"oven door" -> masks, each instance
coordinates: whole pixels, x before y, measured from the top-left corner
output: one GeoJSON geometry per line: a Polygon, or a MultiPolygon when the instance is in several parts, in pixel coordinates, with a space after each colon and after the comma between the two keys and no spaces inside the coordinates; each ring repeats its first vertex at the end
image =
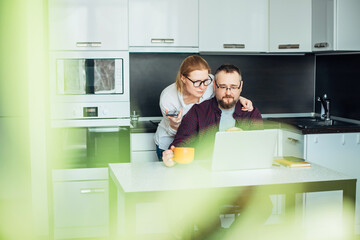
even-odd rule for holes
{"type": "Polygon", "coordinates": [[[90,168],[96,168],[107,167],[109,163],[130,162],[130,131],[129,127],[117,127],[79,127],[57,128],[52,128],[51,155],[51,159],[52,169],[90,168]]]}

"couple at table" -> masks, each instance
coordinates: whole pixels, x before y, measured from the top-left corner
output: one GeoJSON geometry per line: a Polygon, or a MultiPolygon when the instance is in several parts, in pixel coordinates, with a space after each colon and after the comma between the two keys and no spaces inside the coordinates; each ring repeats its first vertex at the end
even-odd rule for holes
{"type": "MultiPolygon", "coordinates": [[[[236,66],[229,64],[224,64],[218,68],[213,76],[210,74],[211,70],[207,62],[201,57],[197,55],[193,55],[186,58],[181,65],[177,77],[176,82],[163,90],[160,97],[160,107],[164,117],[159,125],[155,135],[155,141],[157,149],[158,159],[163,161],[166,166],[170,167],[175,164],[172,160],[173,155],[170,149],[176,146],[193,146],[205,139],[213,138],[216,131],[222,131],[236,127],[246,130],[257,129],[262,129],[262,119],[259,110],[253,106],[251,101],[240,96],[243,86],[243,82],[240,70],[236,66]],[[173,116],[167,116],[169,111],[177,111],[179,115],[173,116]]],[[[196,157],[209,157],[199,151],[203,147],[196,147],[196,157]]],[[[206,147],[206,152],[211,152],[211,140],[209,146],[206,147]]]]}
{"type": "MultiPolygon", "coordinates": [[[[158,157],[168,167],[173,167],[176,163],[172,160],[174,147],[186,146],[195,147],[196,159],[211,159],[214,138],[217,131],[234,130],[248,130],[263,129],[263,124],[260,112],[257,108],[252,106],[252,102],[240,96],[243,86],[242,76],[239,68],[231,64],[223,64],[215,71],[214,78],[210,74],[210,68],[206,61],[198,55],[187,57],[183,62],[178,73],[176,84],[172,84],[163,91],[160,98],[160,107],[164,116],[159,126],[155,136],[158,157]],[[177,116],[166,116],[168,111],[180,110],[177,116]]],[[[221,213],[232,213],[236,212],[248,217],[248,214],[243,214],[246,207],[259,203],[258,209],[254,212],[252,207],[252,218],[256,215],[257,220],[251,219],[251,223],[264,223],[272,211],[272,204],[268,195],[260,197],[254,193],[254,189],[249,187],[245,192],[234,194],[226,201],[231,207],[221,213]]],[[[217,236],[220,225],[219,212],[215,210],[215,214],[210,214],[208,210],[205,215],[210,221],[194,220],[198,230],[197,236],[201,239],[207,236],[217,236]]],[[[241,222],[243,226],[247,224],[242,217],[235,222],[241,222]]],[[[217,204],[225,198],[221,197],[221,200],[216,200],[217,208],[225,205],[217,204]]]]}

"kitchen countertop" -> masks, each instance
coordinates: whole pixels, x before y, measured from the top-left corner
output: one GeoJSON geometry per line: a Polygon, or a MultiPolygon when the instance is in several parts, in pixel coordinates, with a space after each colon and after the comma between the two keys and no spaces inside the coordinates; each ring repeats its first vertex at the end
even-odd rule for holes
{"type": "MultiPolygon", "coordinates": [[[[160,122],[160,120],[147,120],[143,121],[139,121],[135,124],[131,125],[130,131],[132,132],[130,133],[155,133],[157,129],[157,127],[160,122]]],[[[281,124],[277,122],[271,121],[267,122],[269,123],[264,124],[266,129],[280,128],[281,124]]],[[[295,127],[294,130],[296,131],[295,127]]]]}
{"type": "MultiPolygon", "coordinates": [[[[266,129],[277,128],[281,128],[289,130],[300,133],[305,135],[308,134],[336,133],[360,132],[360,124],[352,123],[341,121],[334,120],[336,124],[329,126],[325,125],[323,121],[315,117],[287,117],[285,118],[264,118],[264,124],[266,129]]],[[[146,120],[142,121],[139,121],[135,124],[132,125],[130,129],[131,133],[155,133],[160,120],[146,120]]]]}
{"type": "Polygon", "coordinates": [[[334,133],[343,133],[356,132],[360,132],[360,124],[353,123],[345,121],[333,120],[333,125],[327,125],[324,120],[314,117],[296,117],[292,118],[268,118],[267,121],[270,122],[275,122],[280,124],[280,128],[294,128],[304,135],[311,134],[334,133]]]}
{"type": "Polygon", "coordinates": [[[155,133],[157,129],[157,127],[160,122],[160,120],[147,120],[145,121],[139,121],[135,124],[132,124],[131,129],[130,127],[130,132],[133,133],[155,133]]]}

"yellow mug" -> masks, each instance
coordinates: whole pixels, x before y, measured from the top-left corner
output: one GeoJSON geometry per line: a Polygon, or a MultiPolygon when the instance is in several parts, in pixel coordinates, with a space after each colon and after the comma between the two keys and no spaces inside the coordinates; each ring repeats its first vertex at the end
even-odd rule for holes
{"type": "Polygon", "coordinates": [[[186,164],[191,163],[194,159],[194,155],[195,149],[190,147],[176,147],[172,150],[174,153],[174,155],[173,160],[178,163],[182,164],[186,164]]]}

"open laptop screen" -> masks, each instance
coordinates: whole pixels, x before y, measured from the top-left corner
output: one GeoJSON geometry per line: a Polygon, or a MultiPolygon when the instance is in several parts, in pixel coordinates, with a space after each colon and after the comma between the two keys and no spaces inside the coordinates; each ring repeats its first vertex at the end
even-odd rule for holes
{"type": "Polygon", "coordinates": [[[212,164],[212,171],[226,171],[248,169],[270,168],[274,158],[278,133],[279,129],[268,129],[264,130],[243,131],[227,132],[216,132],[212,164]]]}

